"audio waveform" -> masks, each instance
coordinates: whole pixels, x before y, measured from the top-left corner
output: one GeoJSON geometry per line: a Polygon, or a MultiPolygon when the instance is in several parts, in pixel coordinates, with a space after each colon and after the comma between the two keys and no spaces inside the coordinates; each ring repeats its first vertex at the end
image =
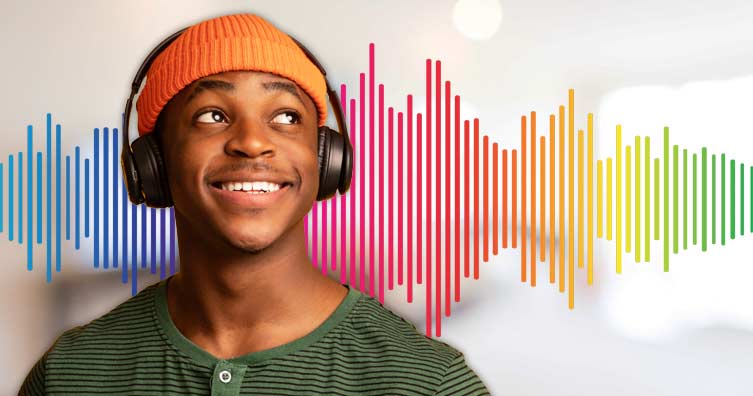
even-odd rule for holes
{"type": "MultiPolygon", "coordinates": [[[[321,273],[338,272],[340,280],[384,302],[385,291],[404,285],[407,302],[413,303],[415,284],[426,286],[426,336],[441,336],[442,317],[451,315],[451,301],[460,302],[460,277],[479,279],[481,262],[503,249],[520,249],[520,281],[535,287],[542,262],[550,285],[568,296],[568,308],[574,309],[574,277],[582,269],[589,285],[594,284],[595,239],[615,242],[615,273],[622,273],[624,253],[632,253],[636,263],[651,261],[651,241],[661,241],[663,270],[668,272],[671,255],[700,243],[701,252],[718,243],[722,245],[746,233],[746,212],[749,232],[753,234],[753,167],[748,167],[748,194],[746,198],[746,165],[721,153],[691,152],[671,143],[668,126],[664,128],[661,145],[654,143],[659,156],[651,156],[651,138],[638,136],[624,142],[620,124],[614,130],[614,158],[594,159],[594,114],[576,120],[574,90],[569,90],[566,102],[550,114],[542,133],[536,111],[520,117],[520,140],[511,148],[503,148],[480,131],[480,119],[461,120],[459,94],[453,94],[451,81],[442,79],[441,61],[425,60],[425,111],[415,108],[413,94],[406,94],[404,104],[384,107],[384,85],[376,83],[374,43],[369,45],[368,73],[360,73],[358,87],[350,99],[348,85],[340,85],[340,97],[355,154],[352,185],[347,194],[316,203],[304,221],[308,253],[321,273]],[[576,130],[576,121],[586,124],[576,130]]],[[[61,124],[56,124],[53,156],[51,113],[46,116],[46,150],[34,152],[34,128],[28,125],[26,150],[8,155],[7,168],[0,162],[0,232],[6,232],[9,240],[26,246],[28,271],[34,270],[33,241],[46,247],[46,281],[51,283],[53,272],[61,272],[62,227],[65,220],[65,239],[80,251],[82,239],[91,239],[94,269],[121,270],[124,285],[130,281],[132,294],[138,291],[138,271],[147,269],[163,279],[179,270],[174,210],[149,208],[128,202],[118,160],[119,148],[118,128],[94,128],[92,136],[92,158],[82,158],[80,145],[61,158],[61,124]]]]}

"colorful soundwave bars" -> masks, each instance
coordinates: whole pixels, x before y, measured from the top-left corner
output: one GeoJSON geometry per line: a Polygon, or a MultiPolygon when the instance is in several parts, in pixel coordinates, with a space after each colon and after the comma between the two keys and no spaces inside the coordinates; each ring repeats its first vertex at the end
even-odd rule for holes
{"type": "MultiPolygon", "coordinates": [[[[384,302],[385,291],[405,286],[407,303],[414,302],[414,285],[424,285],[427,336],[441,336],[442,316],[450,316],[452,303],[461,301],[461,277],[480,279],[480,263],[503,249],[520,249],[520,281],[536,287],[540,263],[548,272],[548,282],[561,293],[567,291],[569,308],[573,309],[576,269],[584,270],[588,285],[594,284],[595,239],[615,241],[615,272],[622,273],[624,253],[633,253],[635,262],[650,261],[651,240],[662,242],[664,272],[669,270],[670,254],[700,242],[702,252],[718,240],[723,244],[745,234],[746,206],[749,232],[753,233],[753,167],[749,167],[746,187],[746,167],[723,154],[693,153],[670,144],[669,129],[664,127],[661,156],[652,158],[650,137],[635,137],[632,145],[623,143],[621,126],[615,126],[615,158],[594,159],[595,136],[592,113],[584,117],[585,129],[576,129],[574,90],[569,90],[567,102],[550,115],[542,133],[536,111],[521,117],[519,141],[505,149],[481,132],[479,119],[461,120],[459,94],[453,94],[451,82],[442,79],[441,61],[426,60],[424,112],[414,107],[414,95],[406,95],[403,108],[384,105],[385,86],[376,82],[374,44],[369,45],[369,73],[360,73],[355,95],[344,83],[340,88],[341,103],[345,112],[355,153],[353,180],[349,193],[315,204],[305,221],[307,246],[313,263],[322,273],[339,272],[339,279],[384,302]]],[[[174,210],[131,205],[127,199],[118,162],[119,147],[118,128],[94,129],[91,158],[82,158],[79,147],[61,163],[61,125],[55,125],[55,152],[52,156],[52,119],[46,115],[46,155],[39,151],[33,164],[33,127],[27,127],[27,149],[8,156],[6,190],[4,165],[0,162],[0,233],[7,221],[7,239],[23,244],[26,223],[27,270],[33,270],[32,238],[42,245],[42,218],[46,219],[46,281],[52,281],[52,230],[55,235],[55,272],[61,272],[61,220],[64,213],[66,242],[73,237],[75,250],[80,249],[82,221],[84,238],[92,238],[94,268],[121,269],[123,284],[130,281],[132,293],[136,294],[139,269],[147,269],[163,278],[177,269],[174,210]],[[42,180],[46,180],[46,200],[42,200],[42,180]],[[51,224],[53,190],[55,226],[51,224]],[[27,167],[25,190],[23,164],[27,167]],[[43,179],[43,159],[47,168],[43,179]]],[[[601,132],[600,137],[611,139],[611,132],[601,132]]]]}

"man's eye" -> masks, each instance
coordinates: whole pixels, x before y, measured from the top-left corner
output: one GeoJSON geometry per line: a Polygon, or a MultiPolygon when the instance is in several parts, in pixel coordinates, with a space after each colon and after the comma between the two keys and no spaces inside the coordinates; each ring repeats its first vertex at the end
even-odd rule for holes
{"type": "Polygon", "coordinates": [[[296,112],[290,111],[285,111],[273,117],[273,122],[283,124],[295,124],[300,123],[300,116],[296,112]]]}
{"type": "Polygon", "coordinates": [[[217,110],[210,110],[200,114],[196,119],[197,122],[204,123],[211,123],[222,122],[226,120],[225,116],[221,111],[217,110]]]}

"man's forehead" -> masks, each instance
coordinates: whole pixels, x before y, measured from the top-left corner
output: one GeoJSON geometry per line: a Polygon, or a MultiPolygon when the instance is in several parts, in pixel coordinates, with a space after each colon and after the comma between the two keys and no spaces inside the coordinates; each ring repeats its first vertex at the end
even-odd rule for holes
{"type": "Polygon", "coordinates": [[[186,97],[185,102],[187,104],[196,96],[200,93],[206,90],[220,90],[228,92],[233,92],[239,83],[248,83],[251,79],[253,84],[257,85],[265,90],[270,92],[279,91],[284,91],[289,93],[294,96],[306,106],[314,106],[312,100],[300,86],[290,79],[272,73],[255,71],[229,71],[203,77],[191,83],[181,91],[180,95],[186,97]]]}

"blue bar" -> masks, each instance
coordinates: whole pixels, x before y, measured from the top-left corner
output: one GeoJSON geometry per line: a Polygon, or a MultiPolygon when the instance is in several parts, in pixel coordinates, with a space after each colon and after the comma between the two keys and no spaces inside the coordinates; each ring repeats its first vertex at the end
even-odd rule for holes
{"type": "Polygon", "coordinates": [[[141,268],[146,268],[146,208],[146,204],[141,204],[141,211],[140,209],[141,215],[141,268]]]}
{"type": "Polygon", "coordinates": [[[43,181],[42,172],[42,152],[37,151],[36,155],[37,169],[37,244],[42,244],[42,179],[43,181]]]}
{"type": "Polygon", "coordinates": [[[13,223],[14,215],[13,217],[14,209],[13,201],[14,193],[13,189],[14,181],[14,159],[13,155],[9,155],[8,161],[9,167],[9,217],[9,231],[8,235],[9,241],[14,241],[14,221],[13,223]]]}
{"type": "Polygon", "coordinates": [[[131,287],[132,295],[136,295],[137,287],[136,285],[137,281],[137,218],[137,213],[138,206],[131,205],[131,242],[132,240],[131,249],[131,269],[132,283],[131,287]]]}
{"type": "Polygon", "coordinates": [[[150,229],[151,233],[150,238],[150,249],[151,261],[150,270],[152,274],[156,274],[156,266],[157,262],[156,257],[156,208],[150,208],[150,229]]]}
{"type": "Polygon", "coordinates": [[[70,240],[70,203],[71,199],[70,190],[70,155],[66,155],[65,169],[66,173],[66,188],[65,186],[66,192],[66,240],[70,240]]]}
{"type": "Polygon", "coordinates": [[[175,243],[176,239],[175,230],[175,224],[174,207],[170,207],[170,235],[171,233],[170,240],[170,273],[171,275],[175,274],[175,243]]]}
{"type": "Polygon", "coordinates": [[[33,177],[33,146],[32,141],[33,129],[32,125],[27,125],[27,162],[28,166],[27,183],[27,208],[28,213],[27,218],[27,270],[31,271],[33,268],[33,227],[32,229],[33,221],[33,177]]]}
{"type": "Polygon", "coordinates": [[[117,166],[118,132],[118,128],[113,128],[112,151],[112,196],[113,218],[113,267],[118,268],[118,199],[117,166]]]}
{"type": "Polygon", "coordinates": [[[80,147],[76,145],[75,150],[75,216],[75,249],[78,250],[80,249],[80,147]]]}
{"type": "Polygon", "coordinates": [[[160,258],[161,256],[160,265],[160,279],[164,279],[166,270],[165,266],[166,256],[166,245],[165,241],[167,233],[167,228],[166,224],[165,209],[161,207],[160,212],[160,223],[161,227],[160,238],[160,258]]]}
{"type": "Polygon", "coordinates": [[[127,244],[127,228],[128,214],[127,195],[126,197],[127,192],[124,185],[121,185],[121,189],[122,197],[121,195],[122,225],[122,282],[125,283],[128,281],[128,275],[127,271],[128,267],[127,244]]]}
{"type": "Polygon", "coordinates": [[[55,219],[56,223],[55,230],[55,235],[56,253],[55,260],[56,272],[60,272],[61,268],[61,187],[60,189],[61,182],[61,124],[56,124],[56,146],[55,150],[56,172],[55,176],[56,180],[55,195],[56,193],[56,210],[55,219]]]}
{"type": "Polygon", "coordinates": [[[85,200],[85,211],[84,209],[85,219],[84,223],[85,227],[85,236],[87,239],[90,235],[89,228],[89,212],[90,214],[89,207],[89,198],[90,194],[89,181],[89,159],[85,159],[85,169],[84,173],[85,177],[85,190],[84,194],[85,200]]]}
{"type": "Polygon", "coordinates": [[[4,221],[3,216],[4,209],[3,202],[3,173],[4,175],[3,169],[3,165],[0,161],[0,232],[3,232],[3,225],[4,221]]]}
{"type": "Polygon", "coordinates": [[[47,170],[46,175],[47,179],[46,204],[47,213],[46,243],[46,257],[47,283],[51,282],[51,261],[52,257],[51,250],[51,204],[51,193],[52,189],[51,184],[52,179],[51,164],[51,157],[52,159],[51,148],[52,144],[51,139],[52,134],[51,129],[51,114],[47,112],[46,158],[47,170]]]}
{"type": "Polygon", "coordinates": [[[23,152],[18,152],[18,217],[18,235],[17,242],[22,245],[23,241],[23,152]]]}
{"type": "Polygon", "coordinates": [[[94,268],[99,268],[99,129],[95,127],[94,132],[94,187],[94,228],[93,232],[94,246],[94,268]]]}
{"type": "Polygon", "coordinates": [[[109,196],[108,182],[109,180],[109,146],[108,142],[109,134],[109,130],[106,126],[103,130],[103,148],[102,150],[104,155],[103,164],[104,187],[103,190],[104,194],[103,203],[103,222],[104,236],[103,240],[104,254],[104,260],[103,269],[108,269],[109,259],[109,196]]]}

